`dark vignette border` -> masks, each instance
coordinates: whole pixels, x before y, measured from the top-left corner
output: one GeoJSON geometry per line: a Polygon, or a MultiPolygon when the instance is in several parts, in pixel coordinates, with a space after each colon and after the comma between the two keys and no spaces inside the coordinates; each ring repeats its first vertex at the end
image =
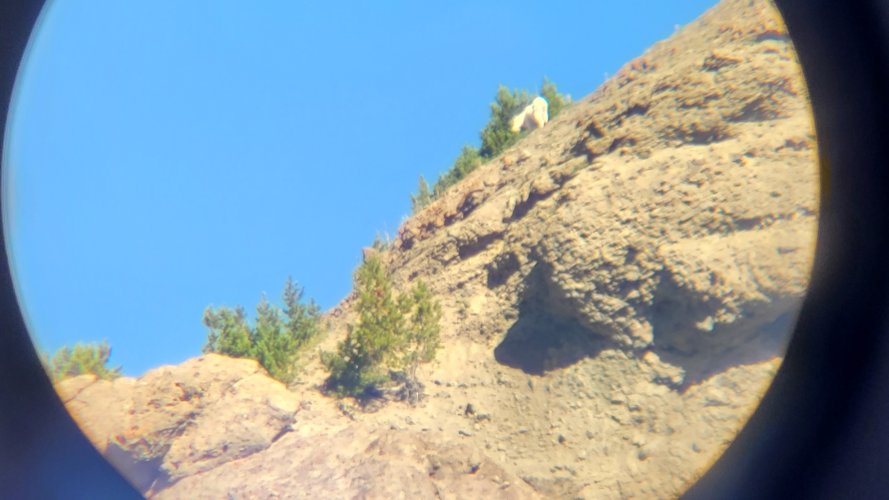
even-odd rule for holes
{"type": "MultiPolygon", "coordinates": [[[[53,499],[58,498],[140,498],[139,494],[112,468],[92,446],[66,412],[41,365],[28,335],[14,291],[4,232],[0,236],[0,339],[0,497],[53,499]]],[[[43,1],[7,0],[0,3],[0,118],[0,129],[5,133],[12,92],[20,62],[26,49],[29,36],[43,5],[43,1]]],[[[4,150],[0,146],[0,159],[4,150]]]]}
{"type": "MultiPolygon", "coordinates": [[[[756,413],[719,461],[687,494],[688,498],[869,498],[889,495],[889,307],[889,257],[884,230],[889,228],[889,71],[889,1],[777,0],[801,59],[814,108],[822,166],[822,193],[818,243],[812,282],[784,362],[756,413]]],[[[0,234],[0,391],[0,496],[7,498],[126,498],[139,496],[102,458],[75,425],[56,396],[32,346],[14,292],[5,242],[0,234]]],[[[4,131],[17,70],[43,1],[6,0],[0,4],[0,128],[4,131]]]]}
{"type": "Polygon", "coordinates": [[[690,498],[884,498],[889,495],[889,315],[889,254],[885,232],[889,227],[889,64],[889,1],[777,0],[802,64],[814,110],[821,165],[821,216],[812,279],[785,360],[756,412],[726,452],[686,495],[690,498]]]}

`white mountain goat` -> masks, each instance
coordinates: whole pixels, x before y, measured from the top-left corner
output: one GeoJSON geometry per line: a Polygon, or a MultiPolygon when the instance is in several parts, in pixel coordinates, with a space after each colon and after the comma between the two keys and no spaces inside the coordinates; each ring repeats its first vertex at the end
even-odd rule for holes
{"type": "Polygon", "coordinates": [[[532,102],[520,113],[513,118],[511,124],[511,131],[518,132],[521,130],[533,130],[537,128],[543,127],[548,120],[548,102],[542,97],[539,96],[534,98],[532,102]]]}

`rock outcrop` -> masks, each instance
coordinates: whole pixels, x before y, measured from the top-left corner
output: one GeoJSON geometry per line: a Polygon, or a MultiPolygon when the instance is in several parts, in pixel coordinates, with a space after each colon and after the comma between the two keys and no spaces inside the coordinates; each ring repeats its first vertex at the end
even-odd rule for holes
{"type": "Polygon", "coordinates": [[[178,365],[151,370],[139,379],[120,378],[113,381],[97,380],[93,375],[84,375],[62,381],[57,388],[66,406],[98,449],[140,490],[149,494],[162,489],[181,478],[209,470],[228,462],[262,451],[291,429],[298,403],[297,396],[269,377],[255,361],[229,358],[210,354],[178,365]]]}
{"type": "Polygon", "coordinates": [[[539,498],[532,487],[485,456],[472,446],[429,438],[428,433],[399,429],[385,428],[370,432],[362,426],[353,426],[322,436],[288,435],[281,439],[281,444],[268,452],[220,467],[206,474],[184,479],[173,488],[160,494],[158,498],[268,498],[366,498],[370,499],[417,498],[486,498],[525,499],[539,498]],[[231,478],[252,478],[233,482],[231,478]]]}
{"type": "MultiPolygon", "coordinates": [[[[772,5],[763,0],[727,0],[625,66],[614,78],[469,176],[402,225],[392,248],[380,254],[400,287],[422,277],[443,304],[443,347],[434,363],[420,368],[427,397],[415,408],[397,402],[364,411],[318,393],[324,374],[313,353],[300,380],[288,390],[261,374],[254,363],[209,356],[151,372],[141,379],[98,382],[82,378],[64,382],[60,391],[99,449],[145,491],[163,498],[223,497],[452,498],[570,498],[669,497],[683,492],[725,448],[749,416],[778,366],[807,281],[814,249],[817,209],[816,145],[806,89],[787,33],[772,5]]],[[[321,347],[331,350],[354,315],[347,299],[328,317],[333,330],[321,347]]]]}

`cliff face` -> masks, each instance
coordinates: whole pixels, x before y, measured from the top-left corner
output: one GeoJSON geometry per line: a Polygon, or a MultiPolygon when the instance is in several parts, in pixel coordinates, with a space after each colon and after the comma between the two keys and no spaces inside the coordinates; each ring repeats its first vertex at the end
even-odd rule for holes
{"type": "MultiPolygon", "coordinates": [[[[816,203],[814,141],[804,87],[786,34],[777,19],[767,16],[765,3],[725,2],[693,24],[624,67],[614,79],[453,190],[447,197],[406,223],[400,232],[391,267],[405,280],[418,275],[438,285],[438,291],[492,304],[484,310],[453,311],[466,333],[476,329],[483,338],[495,337],[514,324],[511,316],[552,316],[572,320],[592,338],[620,348],[656,350],[697,357],[703,351],[713,351],[711,358],[748,342],[748,334],[775,320],[790,309],[805,288],[813,240],[816,203]]],[[[561,364],[556,358],[540,362],[561,364]]]]}
{"type": "MultiPolygon", "coordinates": [[[[677,494],[706,469],[743,425],[775,371],[807,282],[814,246],[817,203],[815,140],[806,91],[788,36],[773,7],[761,0],[727,0],[622,68],[614,78],[477,171],[402,226],[391,250],[383,255],[397,285],[422,277],[444,305],[443,348],[435,362],[420,369],[428,397],[415,409],[396,402],[366,413],[321,395],[315,388],[325,374],[311,359],[302,382],[287,390],[243,363],[213,356],[149,373],[139,381],[64,382],[68,405],[111,461],[129,472],[140,462],[139,486],[162,497],[224,496],[247,497],[445,497],[662,497],[677,494]],[[100,393],[113,395],[129,427],[101,424],[96,409],[100,393]],[[157,403],[159,395],[190,384],[200,388],[200,403],[157,403]],[[232,363],[231,371],[197,368],[232,363]],[[209,380],[228,380],[216,392],[209,380]]],[[[348,300],[329,316],[333,331],[325,346],[332,349],[352,315],[348,300]]]]}

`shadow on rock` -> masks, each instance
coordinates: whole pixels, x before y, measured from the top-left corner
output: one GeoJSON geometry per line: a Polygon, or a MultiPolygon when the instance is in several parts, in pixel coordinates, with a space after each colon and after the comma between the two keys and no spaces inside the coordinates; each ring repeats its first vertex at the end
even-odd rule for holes
{"type": "Polygon", "coordinates": [[[679,387],[682,391],[732,367],[754,364],[784,355],[794,325],[795,315],[792,309],[765,324],[742,331],[734,331],[727,335],[722,332],[716,332],[715,339],[701,336],[699,341],[689,351],[689,344],[683,344],[683,349],[678,349],[666,342],[655,340],[656,346],[653,350],[663,362],[682,368],[685,374],[684,383],[679,387]],[[720,342],[720,337],[734,339],[733,343],[720,342]]]}
{"type": "Polygon", "coordinates": [[[538,262],[524,280],[524,289],[518,307],[518,317],[494,352],[495,359],[501,364],[522,370],[529,374],[540,375],[546,372],[570,366],[586,358],[595,356],[613,343],[587,328],[577,320],[559,293],[550,287],[548,277],[552,272],[551,268],[542,262],[538,262]]]}
{"type": "Polygon", "coordinates": [[[507,332],[503,340],[494,350],[495,359],[501,364],[522,370],[530,374],[540,375],[548,371],[568,367],[586,358],[595,356],[609,345],[607,341],[599,338],[574,319],[555,315],[546,311],[536,304],[525,302],[520,306],[518,319],[507,332]]]}

